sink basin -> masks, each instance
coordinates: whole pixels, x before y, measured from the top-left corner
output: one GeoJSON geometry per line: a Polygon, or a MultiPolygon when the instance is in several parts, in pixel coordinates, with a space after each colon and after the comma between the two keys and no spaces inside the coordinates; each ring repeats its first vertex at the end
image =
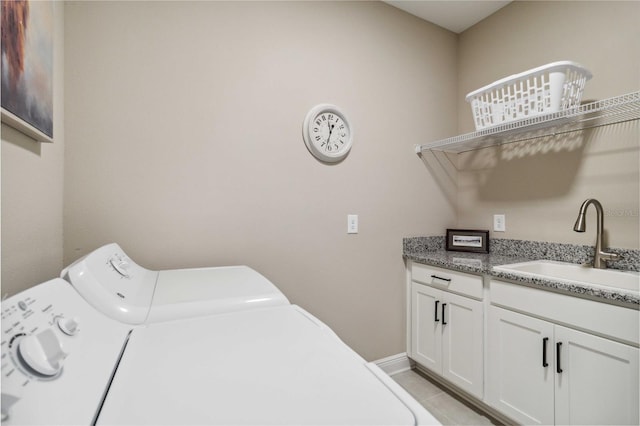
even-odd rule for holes
{"type": "Polygon", "coordinates": [[[492,269],[499,271],[556,280],[568,281],[630,291],[640,293],[640,272],[624,271],[609,269],[596,269],[589,266],[584,266],[577,264],[545,260],[538,261],[534,261],[496,266],[492,269]]]}

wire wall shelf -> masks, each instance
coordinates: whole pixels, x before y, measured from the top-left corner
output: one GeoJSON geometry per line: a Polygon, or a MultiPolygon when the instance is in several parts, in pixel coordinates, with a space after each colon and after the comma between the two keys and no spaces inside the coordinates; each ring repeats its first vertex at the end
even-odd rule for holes
{"type": "Polygon", "coordinates": [[[514,121],[478,131],[465,134],[421,145],[416,145],[415,149],[418,154],[428,150],[458,153],[479,149],[491,146],[523,141],[561,134],[640,119],[640,91],[599,101],[583,104],[578,107],[558,112],[536,116],[514,121]]]}

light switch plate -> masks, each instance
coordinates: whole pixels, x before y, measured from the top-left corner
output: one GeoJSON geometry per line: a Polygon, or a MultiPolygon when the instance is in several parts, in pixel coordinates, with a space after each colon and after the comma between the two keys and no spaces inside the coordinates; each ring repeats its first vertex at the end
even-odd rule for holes
{"type": "Polygon", "coordinates": [[[350,234],[357,234],[358,232],[358,215],[350,214],[348,216],[348,220],[347,233],[350,234]]]}
{"type": "Polygon", "coordinates": [[[506,218],[504,214],[495,214],[493,217],[494,223],[493,230],[497,232],[505,232],[506,230],[506,218]]]}

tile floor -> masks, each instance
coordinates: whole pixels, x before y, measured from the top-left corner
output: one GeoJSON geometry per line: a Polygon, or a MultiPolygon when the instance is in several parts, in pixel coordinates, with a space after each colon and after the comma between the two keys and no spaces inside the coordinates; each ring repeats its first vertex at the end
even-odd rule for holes
{"type": "Polygon", "coordinates": [[[430,412],[438,420],[444,425],[499,425],[500,423],[484,414],[461,399],[453,395],[436,383],[432,381],[427,377],[415,369],[403,372],[394,374],[392,378],[399,384],[430,412]]]}

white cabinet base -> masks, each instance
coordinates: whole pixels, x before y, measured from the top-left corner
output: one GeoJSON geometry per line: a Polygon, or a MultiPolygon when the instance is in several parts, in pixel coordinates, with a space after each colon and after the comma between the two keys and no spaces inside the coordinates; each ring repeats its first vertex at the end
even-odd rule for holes
{"type": "Polygon", "coordinates": [[[434,321],[440,314],[440,302],[442,291],[427,286],[414,283],[412,286],[412,306],[411,310],[412,350],[408,353],[412,359],[423,366],[441,375],[442,367],[441,353],[442,349],[442,337],[440,320],[434,321]]]}
{"type": "MultiPolygon", "coordinates": [[[[414,281],[410,283],[411,298],[410,321],[409,326],[411,330],[408,354],[417,363],[437,374],[441,375],[452,383],[475,397],[482,399],[484,391],[483,334],[484,304],[478,300],[414,281]]],[[[441,288],[445,287],[442,283],[450,283],[458,292],[470,287],[472,294],[477,294],[478,284],[482,290],[481,277],[469,277],[451,272],[446,273],[433,269],[419,268],[420,279],[426,282],[430,276],[436,276],[432,280],[441,288]]]]}
{"type": "Polygon", "coordinates": [[[553,324],[524,315],[493,306],[488,308],[488,339],[487,392],[487,403],[522,424],[543,424],[548,425],[554,423],[554,373],[555,363],[553,359],[553,324]],[[546,367],[543,366],[543,351],[546,345],[546,367]]]}
{"type": "Polygon", "coordinates": [[[482,277],[416,264],[409,261],[407,265],[407,354],[424,373],[497,419],[506,423],[537,424],[640,424],[639,346],[640,311],[503,281],[486,279],[483,286],[482,277]]]}
{"type": "MultiPolygon", "coordinates": [[[[639,348],[555,323],[557,317],[566,318],[568,324],[581,323],[579,319],[589,315],[589,306],[580,301],[580,305],[565,304],[549,297],[542,306],[537,303],[541,297],[560,296],[550,293],[542,295],[532,294],[533,289],[506,283],[492,282],[492,303],[498,302],[505,307],[506,294],[522,313],[492,305],[488,309],[487,341],[489,357],[487,363],[487,403],[504,414],[523,424],[638,425],[640,420],[639,369],[639,348]]],[[[630,335],[628,328],[636,327],[637,323],[626,321],[628,316],[637,316],[639,312],[619,308],[611,313],[618,322],[616,335],[630,335]]],[[[593,305],[591,322],[596,323],[600,317],[595,315],[602,306],[596,302],[587,302],[593,305]]],[[[608,326],[612,318],[602,318],[602,323],[608,326]]]]}
{"type": "Polygon", "coordinates": [[[445,312],[445,319],[447,324],[442,326],[443,330],[442,347],[443,347],[442,372],[443,377],[475,396],[482,398],[483,394],[483,313],[483,302],[452,294],[446,294],[445,300],[447,304],[445,312]]]}
{"type": "Polygon", "coordinates": [[[555,335],[556,342],[561,342],[560,355],[560,365],[563,372],[556,375],[556,389],[555,420],[557,424],[603,425],[607,424],[620,425],[638,425],[640,405],[638,376],[639,350],[630,346],[560,326],[556,326],[555,335]]]}

